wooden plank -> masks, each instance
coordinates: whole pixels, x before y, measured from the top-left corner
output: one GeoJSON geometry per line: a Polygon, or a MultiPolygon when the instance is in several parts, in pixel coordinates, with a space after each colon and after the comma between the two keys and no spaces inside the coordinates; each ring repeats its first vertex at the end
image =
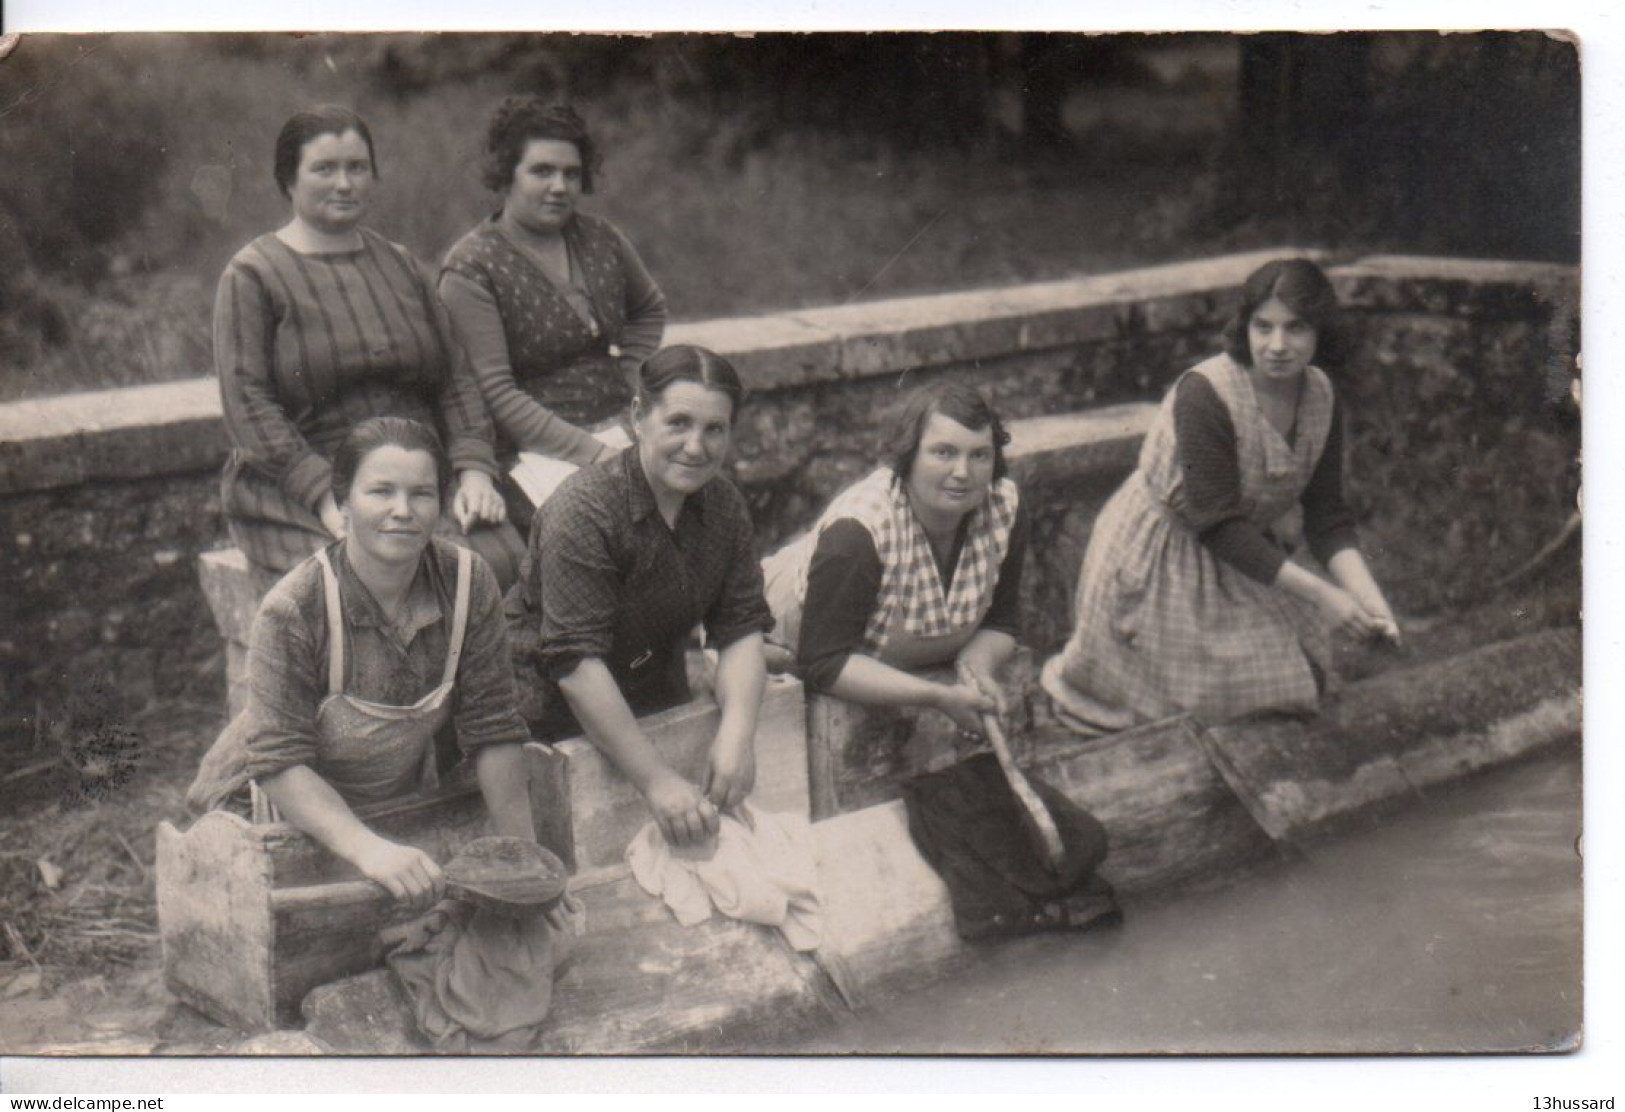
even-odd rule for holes
{"type": "Polygon", "coordinates": [[[1208,752],[1236,795],[1273,838],[1288,840],[1310,837],[1361,812],[1410,797],[1422,786],[1454,778],[1579,734],[1580,639],[1578,630],[1547,630],[1351,684],[1325,703],[1315,719],[1258,718],[1211,726],[1203,736],[1208,752]]]}
{"type": "Polygon", "coordinates": [[[273,925],[269,898],[271,863],[248,833],[248,824],[236,815],[213,811],[201,818],[184,835],[168,822],[160,823],[157,834],[156,891],[165,983],[177,997],[215,1020],[246,1031],[269,1030],[275,1023],[272,958],[273,925]]]}
{"type": "Polygon", "coordinates": [[[1398,755],[1397,762],[1411,786],[1418,791],[1508,761],[1522,759],[1548,747],[1581,740],[1583,725],[1583,699],[1579,690],[1540,701],[1526,711],[1511,716],[1481,732],[1426,738],[1398,755]]]}
{"type": "MultiPolygon", "coordinates": [[[[399,799],[356,809],[358,816],[383,837],[422,849],[440,862],[448,859],[469,840],[492,832],[483,797],[468,773],[444,784],[436,793],[399,799]]],[[[275,887],[282,888],[356,879],[359,873],[288,822],[252,826],[252,834],[272,861],[275,887]]]]}
{"type": "MultiPolygon", "coordinates": [[[[650,817],[641,796],[591,743],[578,737],[554,746],[568,760],[569,806],[576,866],[587,870],[620,863],[628,844],[650,817]]],[[[770,677],[759,716],[755,744],[757,774],[752,803],[764,810],[806,815],[808,810],[805,704],[800,682],[786,677],[770,677]]],[[[642,718],[641,727],[665,760],[680,774],[701,782],[720,712],[713,702],[689,704],[642,718]]]]}
{"type": "Polygon", "coordinates": [[[958,937],[946,886],[916,849],[907,830],[906,810],[899,800],[815,822],[813,829],[824,915],[822,941],[815,954],[852,1007],[871,1007],[878,999],[928,982],[946,974],[969,956],[969,949],[958,937]]]}
{"type": "Polygon", "coordinates": [[[571,873],[577,869],[567,758],[554,747],[538,743],[530,743],[523,747],[529,791],[532,819],[538,843],[555,853],[571,873]]]}
{"type": "MultiPolygon", "coordinates": [[[[988,746],[985,742],[964,743],[951,719],[936,710],[912,707],[864,706],[818,693],[807,697],[807,741],[811,814],[816,821],[898,799],[902,780],[947,767],[988,746]]],[[[1031,654],[1023,647],[1017,651],[1002,681],[1013,710],[1009,735],[1012,750],[1019,764],[1032,758],[1030,721],[1025,694],[1032,688],[1033,666],[1031,654]]],[[[952,667],[922,669],[916,674],[935,682],[952,682],[952,667]]]]}
{"type": "Polygon", "coordinates": [[[1060,727],[1045,727],[1036,736],[1037,759],[1027,768],[1097,817],[1108,828],[1109,852],[1100,872],[1122,893],[1219,883],[1242,869],[1276,854],[1273,843],[1239,802],[1203,751],[1198,724],[1185,717],[1101,738],[1079,738],[1060,727]]]}
{"type": "Polygon", "coordinates": [[[251,626],[261,600],[275,581],[275,577],[252,569],[239,549],[232,548],[201,553],[198,558],[198,571],[200,584],[222,638],[245,645],[249,643],[251,626]]]}

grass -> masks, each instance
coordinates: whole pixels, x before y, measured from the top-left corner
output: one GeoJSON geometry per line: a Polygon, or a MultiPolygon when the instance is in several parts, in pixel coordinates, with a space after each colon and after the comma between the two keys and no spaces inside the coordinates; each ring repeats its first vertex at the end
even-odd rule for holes
{"type": "MultiPolygon", "coordinates": [[[[392,95],[379,84],[381,39],[130,37],[37,40],[39,78],[0,120],[0,246],[23,261],[0,277],[0,399],[191,377],[209,372],[213,286],[232,252],[288,218],[271,178],[271,145],[283,120],[298,107],[325,100],[351,104],[370,122],[382,175],[370,224],[432,263],[495,204],[478,182],[477,163],[485,118],[513,81],[502,74],[444,81],[422,94],[392,95]]],[[[1201,234],[1183,197],[1229,111],[1223,72],[1148,87],[1080,93],[1071,111],[1080,139],[1073,151],[1034,161],[985,138],[956,149],[914,149],[867,135],[767,128],[748,108],[658,75],[623,82],[581,104],[606,155],[600,189],[583,206],[618,223],[636,244],[667,294],[674,318],[689,320],[933,291],[1025,282],[1221,251],[1238,244],[1235,234],[1201,234]]],[[[1262,245],[1277,230],[1259,226],[1242,234],[1248,245],[1262,245]]]]}

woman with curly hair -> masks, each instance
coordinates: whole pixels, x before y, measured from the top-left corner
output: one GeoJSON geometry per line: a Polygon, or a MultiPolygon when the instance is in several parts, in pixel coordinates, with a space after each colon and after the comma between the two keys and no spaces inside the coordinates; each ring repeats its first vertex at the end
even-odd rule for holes
{"type": "MultiPolygon", "coordinates": [[[[658,349],[667,315],[663,295],[629,241],[609,222],[578,211],[580,196],[592,192],[600,159],[596,144],[576,111],[531,96],[506,98],[489,121],[485,145],[484,184],[500,197],[500,210],[466,234],[447,252],[438,289],[468,351],[497,430],[499,459],[506,468],[519,450],[533,452],[583,466],[615,453],[591,434],[591,428],[623,412],[631,397],[631,379],[640,363],[658,349]]],[[[526,509],[516,503],[509,489],[510,511],[526,509]]]]}

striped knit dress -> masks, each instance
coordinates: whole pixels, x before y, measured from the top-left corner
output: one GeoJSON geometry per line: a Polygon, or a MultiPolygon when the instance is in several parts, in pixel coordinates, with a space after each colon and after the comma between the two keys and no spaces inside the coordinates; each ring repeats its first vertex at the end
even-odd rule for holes
{"type": "MultiPolygon", "coordinates": [[[[363,228],[359,251],[309,255],[292,249],[273,234],[261,235],[232,258],[219,282],[214,313],[214,354],[231,451],[223,473],[222,504],[231,537],[252,564],[274,572],[286,571],[330,540],[317,512],[331,485],[330,459],[353,426],[373,416],[410,417],[438,430],[456,470],[475,469],[496,476],[491,425],[477,386],[423,265],[403,248],[363,228]]],[[[477,530],[470,542],[490,560],[497,550],[520,554],[523,546],[510,526],[477,530]]]]}

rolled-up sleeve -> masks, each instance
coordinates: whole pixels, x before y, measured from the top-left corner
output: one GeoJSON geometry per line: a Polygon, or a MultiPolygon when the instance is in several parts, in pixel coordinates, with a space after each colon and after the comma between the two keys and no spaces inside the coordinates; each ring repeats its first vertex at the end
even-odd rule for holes
{"type": "Polygon", "coordinates": [[[533,656],[539,669],[555,681],[569,674],[582,658],[608,656],[614,645],[614,626],[621,594],[620,579],[611,548],[613,534],[609,507],[598,503],[596,488],[585,485],[565,485],[543,506],[533,536],[527,593],[538,602],[541,614],[540,639],[533,656]]]}
{"type": "Polygon", "coordinates": [[[225,269],[217,287],[213,318],[214,361],[221,393],[224,422],[230,443],[250,466],[275,480],[292,501],[315,510],[331,486],[331,465],[314,451],[290,418],[274,387],[272,366],[277,320],[270,294],[261,276],[240,262],[234,262],[225,269]]]}
{"type": "Polygon", "coordinates": [[[473,577],[468,620],[456,683],[455,727],[460,748],[467,754],[489,745],[525,743],[530,737],[518,710],[516,685],[507,639],[501,595],[495,576],[484,560],[472,560],[473,577]]]}
{"type": "MultiPolygon", "coordinates": [[[[281,589],[290,585],[291,577],[264,599],[250,633],[248,727],[244,739],[246,775],[252,779],[263,779],[296,765],[314,767],[318,753],[316,714],[325,692],[323,677],[318,673],[325,656],[312,633],[308,616],[302,613],[292,594],[281,589]]],[[[309,567],[298,570],[293,575],[309,574],[309,567]]]]}
{"type": "Polygon", "coordinates": [[[775,622],[765,598],[764,577],[754,551],[754,532],[749,512],[742,495],[730,482],[718,484],[719,496],[716,504],[708,508],[708,512],[723,514],[728,523],[727,542],[727,566],[721,591],[704,620],[708,640],[715,648],[721,648],[752,633],[771,631],[775,622]]]}

